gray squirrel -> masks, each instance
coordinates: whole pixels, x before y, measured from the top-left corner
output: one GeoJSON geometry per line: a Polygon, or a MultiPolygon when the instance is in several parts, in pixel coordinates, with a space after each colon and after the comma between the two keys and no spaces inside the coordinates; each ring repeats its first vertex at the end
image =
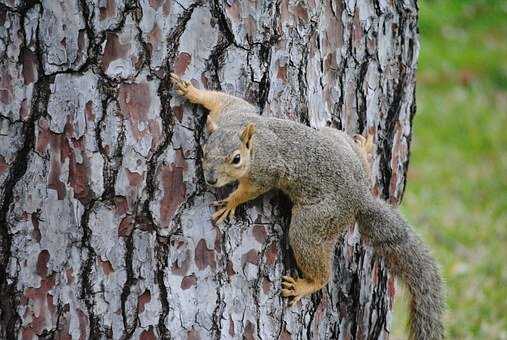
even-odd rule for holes
{"type": "Polygon", "coordinates": [[[219,187],[238,181],[238,187],[225,199],[216,203],[218,209],[212,218],[218,223],[234,216],[236,207],[274,188],[279,189],[288,195],[293,204],[291,222],[289,230],[289,242],[299,269],[303,274],[303,278],[282,277],[282,296],[287,297],[291,306],[303,297],[319,290],[326,285],[330,277],[333,250],[339,236],[347,225],[357,221],[361,235],[367,237],[377,254],[385,259],[390,271],[405,283],[411,295],[409,323],[410,339],[423,340],[443,339],[444,335],[442,320],[444,301],[441,278],[437,264],[422,241],[395,209],[371,194],[365,156],[369,143],[363,138],[353,139],[343,132],[329,128],[317,130],[292,121],[259,116],[255,107],[242,99],[220,92],[196,89],[190,82],[182,80],[175,74],[171,74],[171,79],[178,93],[192,103],[199,104],[209,111],[206,124],[210,136],[203,150],[203,164],[205,180],[210,186],[219,187]]]}

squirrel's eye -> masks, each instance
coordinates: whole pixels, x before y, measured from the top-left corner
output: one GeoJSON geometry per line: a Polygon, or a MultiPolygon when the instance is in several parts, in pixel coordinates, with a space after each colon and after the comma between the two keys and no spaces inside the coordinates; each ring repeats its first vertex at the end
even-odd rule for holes
{"type": "Polygon", "coordinates": [[[233,158],[231,163],[236,165],[239,164],[241,159],[240,154],[236,154],[233,158]]]}

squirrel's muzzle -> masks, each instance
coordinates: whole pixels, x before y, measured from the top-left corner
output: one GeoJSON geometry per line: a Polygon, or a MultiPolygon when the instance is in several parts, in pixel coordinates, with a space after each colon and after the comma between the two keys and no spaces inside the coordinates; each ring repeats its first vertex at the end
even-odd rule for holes
{"type": "Polygon", "coordinates": [[[217,177],[215,172],[214,171],[210,171],[206,173],[205,174],[205,179],[208,184],[213,186],[217,184],[217,177]]]}

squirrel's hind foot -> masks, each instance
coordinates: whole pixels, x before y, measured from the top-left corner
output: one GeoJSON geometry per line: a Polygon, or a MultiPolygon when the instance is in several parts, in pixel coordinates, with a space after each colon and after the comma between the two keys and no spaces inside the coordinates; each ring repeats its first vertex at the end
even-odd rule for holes
{"type": "Polygon", "coordinates": [[[299,278],[295,278],[288,276],[282,276],[282,287],[281,293],[283,297],[289,298],[289,306],[292,306],[300,300],[303,296],[309,295],[318,290],[323,286],[314,281],[299,278]]]}

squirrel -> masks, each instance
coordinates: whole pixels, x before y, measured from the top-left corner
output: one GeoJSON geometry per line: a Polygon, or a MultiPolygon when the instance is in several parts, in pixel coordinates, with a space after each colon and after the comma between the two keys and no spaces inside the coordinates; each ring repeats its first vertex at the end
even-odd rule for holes
{"type": "Polygon", "coordinates": [[[177,93],[192,103],[201,105],[209,111],[206,121],[209,137],[203,148],[202,160],[205,182],[214,187],[220,187],[237,181],[238,186],[226,199],[214,203],[219,209],[212,215],[217,224],[234,216],[236,207],[275,188],[288,195],[293,205],[288,237],[298,267],[303,275],[302,279],[283,275],[281,295],[289,299],[290,307],[303,297],[319,290],[329,283],[334,246],[346,226],[356,221],[361,235],[369,240],[375,252],[386,260],[389,270],[406,284],[411,296],[409,322],[410,338],[415,340],[442,339],[444,335],[442,316],[444,305],[442,282],[438,266],[427,248],[399,213],[382,200],[373,196],[370,190],[370,180],[367,168],[367,155],[371,150],[373,140],[357,135],[352,138],[342,131],[326,127],[318,130],[293,121],[260,116],[256,107],[240,98],[221,92],[198,89],[175,74],[171,74],[171,80],[177,93]]]}

